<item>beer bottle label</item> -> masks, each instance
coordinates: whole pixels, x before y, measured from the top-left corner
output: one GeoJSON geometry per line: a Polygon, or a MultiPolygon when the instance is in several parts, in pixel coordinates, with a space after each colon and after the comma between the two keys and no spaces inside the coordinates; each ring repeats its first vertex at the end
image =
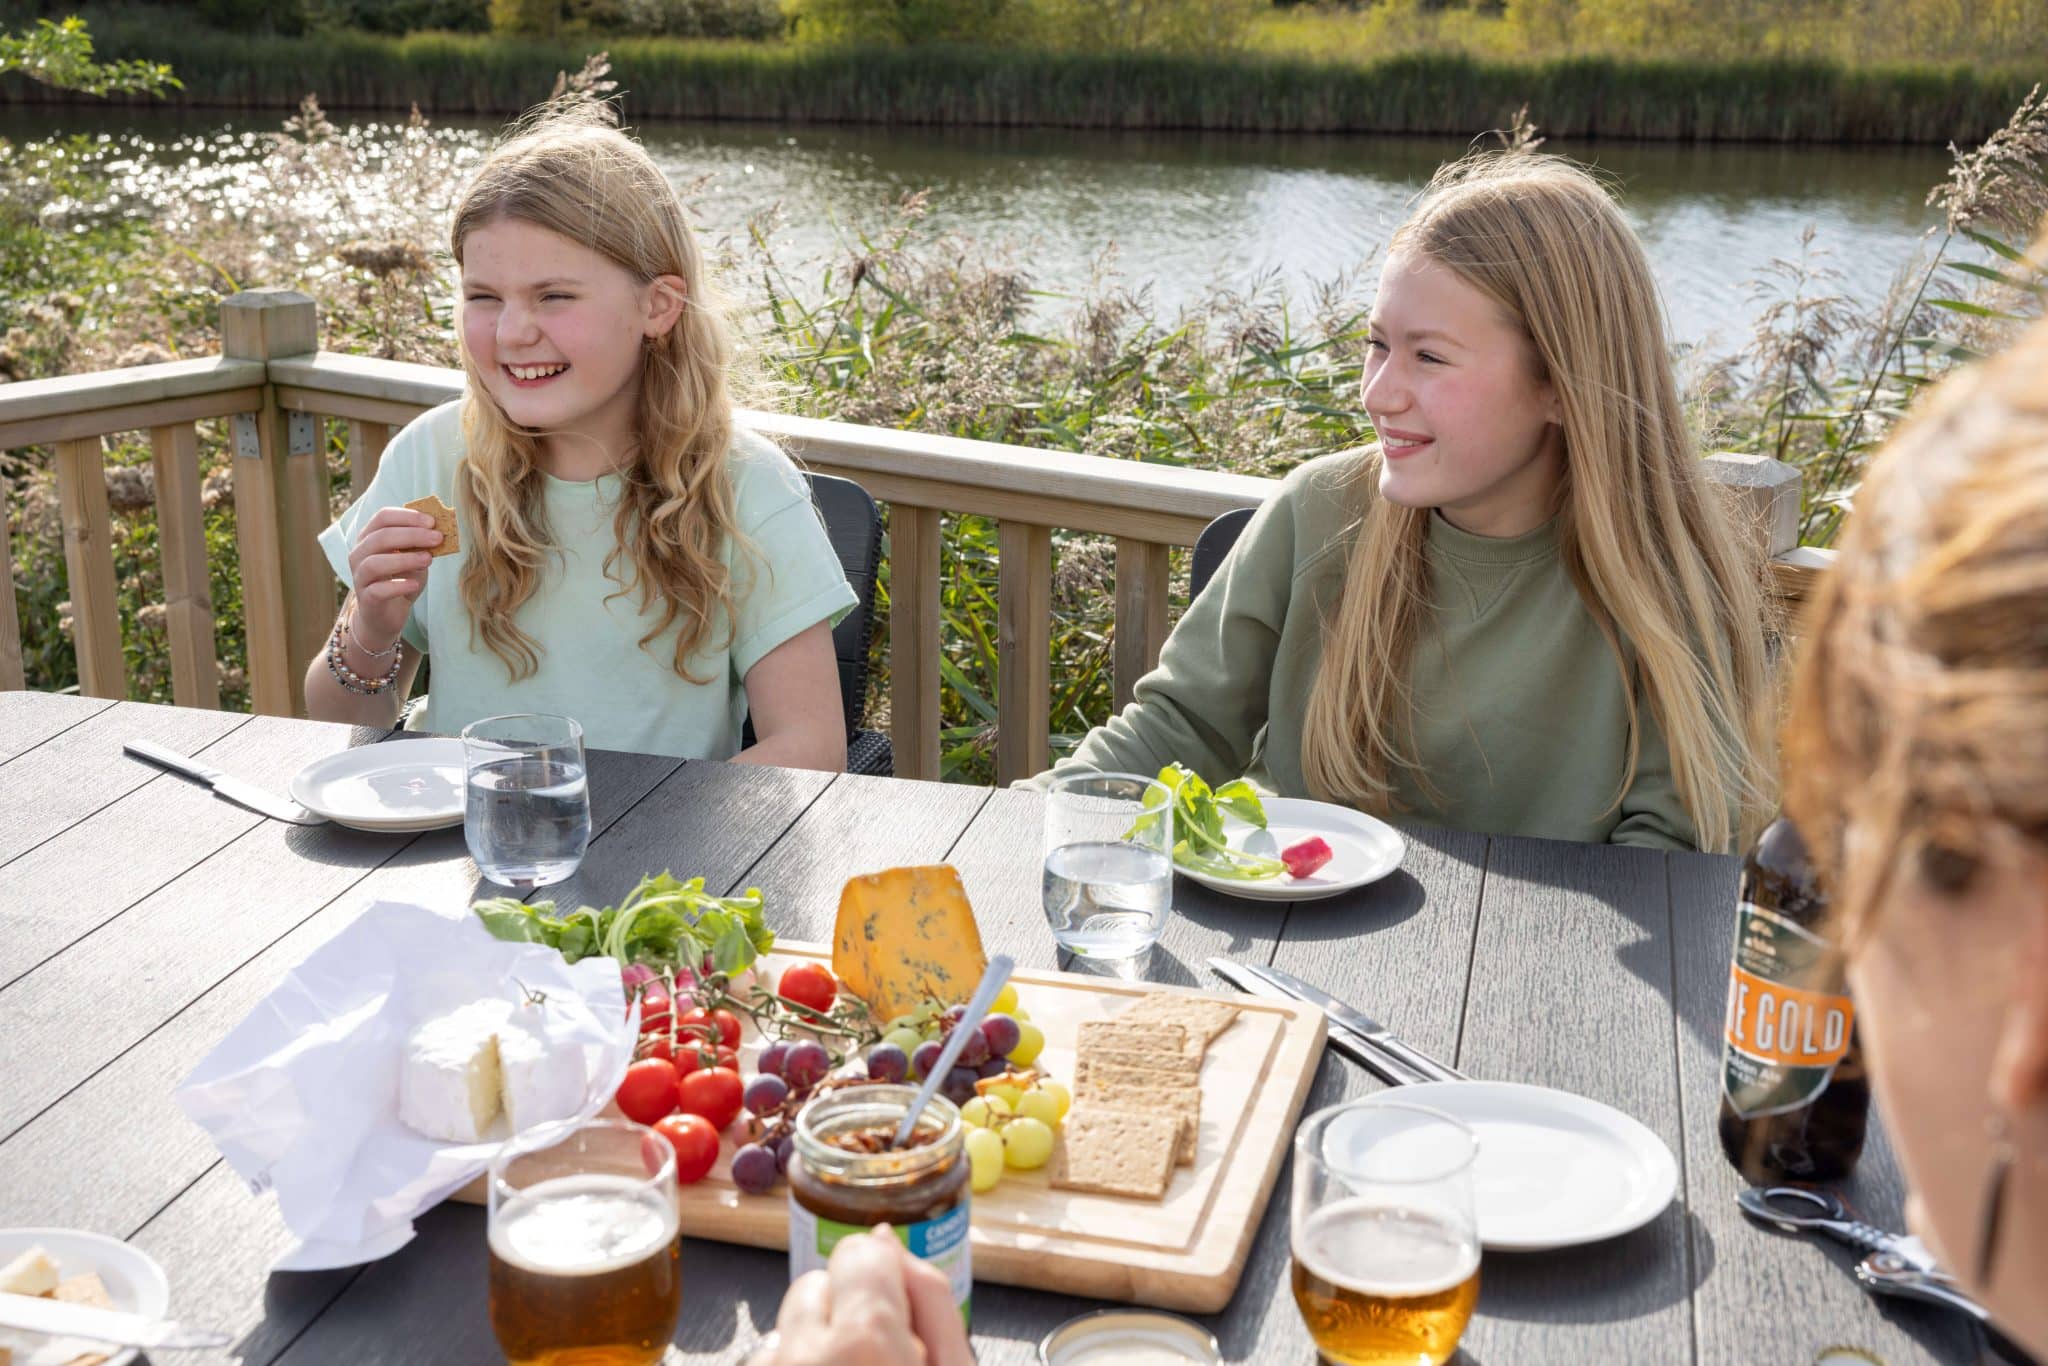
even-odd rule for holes
{"type": "Polygon", "coordinates": [[[1745,1118],[1784,1113],[1811,1103],[1825,1090],[1848,1048],[1854,1018],[1853,1005],[1830,970],[1828,942],[1786,918],[1745,900],[1739,907],[1725,1024],[1724,1089],[1731,1108],[1745,1118]],[[1834,991],[1812,989],[1834,985],[1834,991]]]}
{"type": "MultiPolygon", "coordinates": [[[[970,1201],[963,1189],[958,1205],[934,1220],[892,1225],[895,1235],[913,1255],[946,1275],[964,1322],[969,1318],[972,1278],[969,1232],[970,1201]]],[[[792,1194],[788,1202],[790,1270],[792,1282],[810,1270],[824,1268],[840,1239],[869,1231],[869,1225],[843,1223],[821,1217],[804,1208],[792,1194]]]]}

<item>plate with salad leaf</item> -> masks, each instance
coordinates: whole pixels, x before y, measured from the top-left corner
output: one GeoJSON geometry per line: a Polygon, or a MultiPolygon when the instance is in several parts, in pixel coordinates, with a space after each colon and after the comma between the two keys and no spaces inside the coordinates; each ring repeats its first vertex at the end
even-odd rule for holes
{"type": "Polygon", "coordinates": [[[1262,796],[1242,777],[1213,789],[1198,775],[1177,764],[1162,770],[1156,780],[1174,793],[1174,866],[1191,879],[1218,892],[1249,899],[1276,901],[1310,900],[1335,895],[1373,882],[1399,868],[1406,849],[1401,835],[1383,821],[1348,807],[1306,799],[1262,796]]]}

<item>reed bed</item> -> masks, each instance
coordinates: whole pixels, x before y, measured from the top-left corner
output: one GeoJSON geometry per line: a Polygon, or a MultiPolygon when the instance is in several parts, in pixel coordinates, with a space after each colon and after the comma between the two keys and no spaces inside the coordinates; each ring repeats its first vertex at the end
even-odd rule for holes
{"type": "MultiPolygon", "coordinates": [[[[1471,135],[1504,126],[1518,106],[1540,109],[1546,132],[1559,137],[1862,143],[1980,141],[1998,128],[2041,73],[1980,63],[1856,65],[1825,59],[1641,60],[1602,55],[1509,59],[1450,52],[1413,52],[1357,61],[1323,61],[1265,51],[1203,56],[1156,53],[1074,53],[963,47],[836,47],[674,39],[525,40],[491,35],[330,33],[300,38],[222,33],[119,11],[93,25],[101,56],[167,62],[185,84],[175,103],[248,109],[295,107],[309,92],[329,109],[421,109],[438,114],[514,115],[565,66],[603,48],[637,118],[1328,133],[1471,135]]],[[[0,100],[23,101],[65,97],[14,79],[0,81],[0,100]]]]}

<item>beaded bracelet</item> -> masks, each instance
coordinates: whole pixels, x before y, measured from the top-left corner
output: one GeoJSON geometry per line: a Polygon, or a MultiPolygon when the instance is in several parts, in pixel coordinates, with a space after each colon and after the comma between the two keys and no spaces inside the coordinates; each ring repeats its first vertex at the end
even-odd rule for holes
{"type": "Polygon", "coordinates": [[[346,664],[343,645],[344,623],[338,619],[327,649],[327,662],[331,673],[344,689],[360,695],[377,695],[391,688],[397,681],[403,662],[403,639],[395,642],[391,652],[394,656],[390,669],[381,679],[364,679],[346,664]]]}

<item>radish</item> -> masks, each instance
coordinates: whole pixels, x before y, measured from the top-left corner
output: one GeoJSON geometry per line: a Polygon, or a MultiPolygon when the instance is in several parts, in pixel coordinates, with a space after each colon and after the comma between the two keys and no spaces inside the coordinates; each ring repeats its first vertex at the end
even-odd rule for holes
{"type": "Polygon", "coordinates": [[[1329,844],[1320,836],[1310,836],[1280,851],[1279,858],[1286,863],[1290,876],[1295,879],[1305,879],[1330,862],[1334,856],[1334,852],[1329,844]]]}

